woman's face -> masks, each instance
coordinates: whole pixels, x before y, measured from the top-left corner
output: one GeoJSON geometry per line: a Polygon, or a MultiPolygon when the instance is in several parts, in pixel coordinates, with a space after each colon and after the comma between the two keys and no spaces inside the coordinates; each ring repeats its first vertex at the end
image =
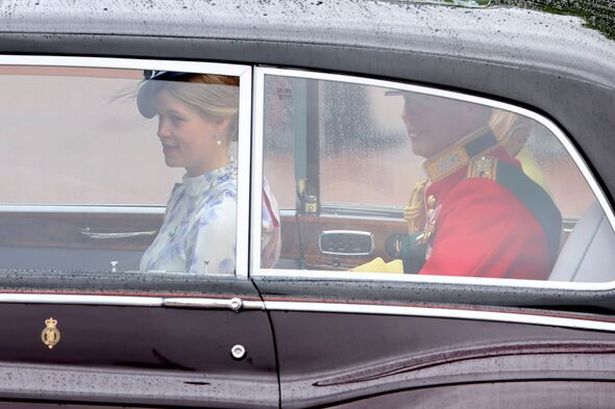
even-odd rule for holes
{"type": "Polygon", "coordinates": [[[185,167],[189,176],[198,176],[225,165],[227,161],[226,143],[223,132],[228,120],[216,120],[206,119],[199,111],[170,94],[167,90],[163,89],[156,95],[156,108],[158,115],[158,135],[161,141],[166,165],[170,167],[185,167]],[[222,142],[218,145],[217,140],[222,142]]]}

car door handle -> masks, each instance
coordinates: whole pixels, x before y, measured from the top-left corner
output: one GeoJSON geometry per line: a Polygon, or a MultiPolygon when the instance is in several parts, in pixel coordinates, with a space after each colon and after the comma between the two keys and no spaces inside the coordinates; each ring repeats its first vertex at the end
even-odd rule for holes
{"type": "Polygon", "coordinates": [[[264,303],[260,301],[243,300],[240,298],[236,297],[229,299],[196,298],[178,297],[169,297],[164,299],[162,304],[164,307],[187,308],[210,309],[229,309],[233,311],[238,312],[243,309],[250,310],[265,310],[264,303]]]}
{"type": "Polygon", "coordinates": [[[90,238],[95,239],[121,239],[134,237],[145,236],[152,236],[156,234],[157,230],[146,231],[126,232],[99,232],[91,231],[89,227],[87,227],[80,230],[81,234],[90,238]]]}

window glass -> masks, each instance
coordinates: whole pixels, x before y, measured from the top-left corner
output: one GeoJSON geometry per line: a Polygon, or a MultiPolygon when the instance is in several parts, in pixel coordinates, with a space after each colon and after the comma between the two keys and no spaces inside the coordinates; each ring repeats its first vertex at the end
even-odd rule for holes
{"type": "Polygon", "coordinates": [[[139,115],[136,109],[135,97],[139,83],[143,78],[143,73],[139,71],[101,69],[93,70],[34,67],[0,67],[0,84],[3,88],[5,97],[0,100],[3,126],[0,135],[5,148],[0,152],[2,165],[11,177],[0,193],[0,201],[4,204],[134,204],[163,205],[173,184],[182,174],[181,170],[166,167],[161,157],[160,144],[156,137],[156,123],[139,115]],[[134,174],[151,175],[151,177],[126,177],[127,172],[134,174]]]}
{"type": "Polygon", "coordinates": [[[580,169],[549,126],[516,111],[494,107],[487,101],[417,87],[407,90],[342,81],[308,79],[265,74],[264,133],[264,174],[282,208],[282,252],[278,267],[314,270],[339,270],[358,274],[379,272],[387,273],[571,281],[609,281],[615,278],[608,275],[615,263],[595,250],[614,241],[612,229],[580,169]]]}
{"type": "Polygon", "coordinates": [[[0,83],[4,97],[0,101],[0,110],[2,117],[0,163],[4,176],[0,199],[0,256],[3,268],[100,271],[148,270],[205,274],[234,274],[235,264],[237,169],[236,157],[239,107],[239,78],[234,76],[114,69],[2,66],[0,70],[0,83]]]}

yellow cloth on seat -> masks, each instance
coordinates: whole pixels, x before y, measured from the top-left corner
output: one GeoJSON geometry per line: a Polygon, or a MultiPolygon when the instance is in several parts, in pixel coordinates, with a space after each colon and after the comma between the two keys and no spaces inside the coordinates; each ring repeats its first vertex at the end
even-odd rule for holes
{"type": "Polygon", "coordinates": [[[352,268],[354,269],[350,270],[354,272],[377,273],[392,273],[403,274],[403,265],[402,260],[398,259],[393,260],[387,263],[380,256],[368,262],[352,268]]]}

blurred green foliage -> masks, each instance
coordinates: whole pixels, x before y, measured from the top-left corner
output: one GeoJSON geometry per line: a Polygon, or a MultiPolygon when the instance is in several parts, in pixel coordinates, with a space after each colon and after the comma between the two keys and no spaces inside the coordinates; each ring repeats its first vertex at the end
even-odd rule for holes
{"type": "Polygon", "coordinates": [[[615,40],[615,0],[492,0],[492,5],[510,5],[543,11],[556,14],[571,15],[581,17],[585,22],[586,26],[597,30],[601,32],[608,38],[615,40]]]}

